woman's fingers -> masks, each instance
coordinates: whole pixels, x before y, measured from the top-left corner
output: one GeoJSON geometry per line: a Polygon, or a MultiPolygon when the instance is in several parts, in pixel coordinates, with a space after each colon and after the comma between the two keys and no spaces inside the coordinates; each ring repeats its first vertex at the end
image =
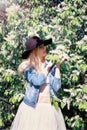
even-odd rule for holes
{"type": "Polygon", "coordinates": [[[61,64],[64,60],[68,60],[69,58],[69,56],[65,53],[63,53],[61,59],[61,64]]]}

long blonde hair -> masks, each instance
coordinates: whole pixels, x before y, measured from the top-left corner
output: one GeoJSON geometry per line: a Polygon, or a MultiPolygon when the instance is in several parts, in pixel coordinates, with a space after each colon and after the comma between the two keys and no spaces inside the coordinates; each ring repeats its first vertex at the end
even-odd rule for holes
{"type": "Polygon", "coordinates": [[[32,51],[27,59],[20,64],[18,68],[19,72],[22,72],[26,69],[22,67],[24,66],[23,65],[27,63],[28,66],[30,67],[34,67],[35,70],[38,71],[40,70],[41,61],[40,60],[40,56],[41,58],[39,51],[40,48],[38,47],[33,50],[32,51]]]}

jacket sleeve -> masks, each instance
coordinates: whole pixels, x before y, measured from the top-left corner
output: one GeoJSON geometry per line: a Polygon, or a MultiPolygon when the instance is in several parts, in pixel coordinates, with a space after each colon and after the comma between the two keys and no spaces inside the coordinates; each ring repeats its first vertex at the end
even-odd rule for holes
{"type": "Polygon", "coordinates": [[[58,91],[61,87],[61,79],[56,77],[55,78],[55,73],[56,65],[52,68],[50,75],[50,84],[54,92],[58,92],[58,91]]]}
{"type": "Polygon", "coordinates": [[[33,69],[28,69],[30,70],[26,70],[24,73],[24,75],[27,81],[35,86],[40,86],[44,84],[45,82],[46,84],[46,77],[43,73],[39,72],[36,73],[33,69]]]}

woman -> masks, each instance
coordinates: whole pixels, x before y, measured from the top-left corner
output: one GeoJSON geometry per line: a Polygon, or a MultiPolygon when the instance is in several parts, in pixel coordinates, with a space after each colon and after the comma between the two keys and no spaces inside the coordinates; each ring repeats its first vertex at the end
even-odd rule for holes
{"type": "Polygon", "coordinates": [[[61,86],[60,72],[59,63],[56,63],[53,67],[51,63],[46,60],[45,61],[46,53],[46,47],[47,45],[52,43],[52,39],[45,40],[41,40],[39,37],[35,36],[33,37],[31,37],[26,43],[26,51],[22,54],[22,58],[25,59],[19,66],[19,71],[24,73],[25,79],[26,77],[27,83],[26,92],[23,100],[18,109],[17,113],[13,122],[10,130],[66,130],[65,124],[64,121],[60,108],[59,108],[56,110],[54,106],[51,103],[50,99],[53,98],[57,98],[56,95],[56,94],[61,86]]]}

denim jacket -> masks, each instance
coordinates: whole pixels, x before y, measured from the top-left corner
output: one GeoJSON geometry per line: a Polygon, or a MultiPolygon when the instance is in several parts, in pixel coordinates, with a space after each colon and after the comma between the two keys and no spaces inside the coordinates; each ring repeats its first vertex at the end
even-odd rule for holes
{"type": "MultiPolygon", "coordinates": [[[[49,88],[50,92],[49,91],[50,95],[50,99],[52,97],[58,98],[57,97],[56,95],[58,91],[61,87],[61,80],[60,78],[56,78],[55,75],[55,73],[56,65],[54,65],[48,74],[47,77],[41,72],[35,72],[35,69],[33,67],[29,68],[28,68],[24,71],[24,75],[27,81],[27,85],[25,95],[23,100],[25,103],[26,104],[30,106],[35,107],[35,105],[36,105],[39,93],[39,89],[42,84],[43,86],[43,84],[48,82],[49,86],[50,90],[49,88]],[[49,80],[46,80],[47,79],[49,80]]],[[[45,67],[48,63],[48,62],[46,59],[45,63],[45,67]]]]}

